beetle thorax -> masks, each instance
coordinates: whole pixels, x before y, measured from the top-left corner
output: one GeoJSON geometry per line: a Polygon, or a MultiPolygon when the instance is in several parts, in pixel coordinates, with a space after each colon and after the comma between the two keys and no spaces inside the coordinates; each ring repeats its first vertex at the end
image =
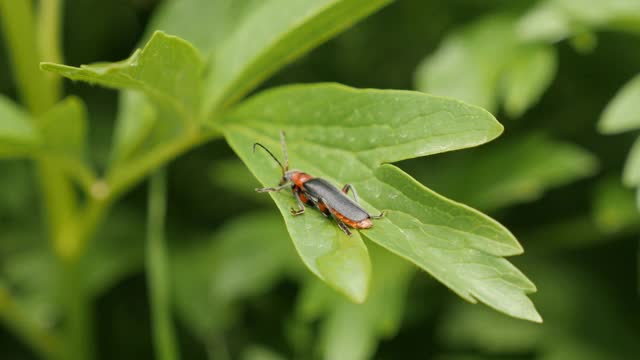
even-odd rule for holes
{"type": "Polygon", "coordinates": [[[306,173],[302,172],[298,170],[290,170],[285,173],[284,178],[285,182],[293,182],[296,186],[301,187],[302,187],[305,182],[313,178],[312,176],[306,173]]]}

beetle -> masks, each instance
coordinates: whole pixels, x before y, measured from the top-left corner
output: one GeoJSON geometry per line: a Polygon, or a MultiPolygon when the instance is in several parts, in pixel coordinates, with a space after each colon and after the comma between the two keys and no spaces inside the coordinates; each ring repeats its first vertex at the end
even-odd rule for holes
{"type": "Polygon", "coordinates": [[[332,217],[342,231],[351,236],[349,227],[357,229],[367,229],[373,226],[372,219],[379,219],[385,216],[384,212],[374,216],[369,213],[360,205],[355,187],[346,183],[341,191],[325,179],[314,177],[299,170],[289,170],[289,164],[284,132],[280,130],[280,137],[284,160],[284,166],[272,152],[260,143],[253,143],[253,152],[259,147],[266,151],[278,164],[282,172],[282,176],[277,187],[257,188],[255,192],[278,192],[290,187],[298,202],[298,209],[291,208],[290,212],[294,217],[305,213],[305,204],[315,207],[326,217],[332,217]],[[353,200],[347,195],[350,190],[353,195],[353,200]]]}

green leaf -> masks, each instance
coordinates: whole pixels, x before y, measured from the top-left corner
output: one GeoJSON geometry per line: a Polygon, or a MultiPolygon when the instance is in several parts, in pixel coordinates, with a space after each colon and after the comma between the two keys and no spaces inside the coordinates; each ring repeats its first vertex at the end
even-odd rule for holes
{"type": "Polygon", "coordinates": [[[133,91],[123,91],[118,111],[118,120],[116,124],[111,156],[111,161],[112,166],[130,160],[136,153],[142,149],[152,133],[153,129],[157,122],[156,110],[150,102],[146,99],[144,94],[133,91]]]}
{"type": "Polygon", "coordinates": [[[521,18],[518,25],[518,33],[523,39],[550,42],[556,42],[572,36],[580,37],[590,33],[590,29],[598,30],[603,29],[610,29],[634,32],[640,32],[640,3],[634,0],[613,0],[609,1],[589,0],[546,0],[538,3],[521,18]]]}
{"type": "Polygon", "coordinates": [[[455,153],[421,162],[416,162],[411,171],[419,180],[446,196],[460,200],[484,211],[492,211],[518,203],[536,200],[546,191],[594,174],[597,169],[597,159],[585,150],[573,144],[552,139],[543,133],[501,140],[473,151],[455,153]],[[474,179],[473,187],[469,186],[468,179],[474,179]]]}
{"type": "MultiPolygon", "coordinates": [[[[511,233],[498,223],[476,211],[435,194],[392,165],[380,164],[479,145],[501,134],[502,127],[487,111],[452,100],[406,91],[357,90],[333,84],[318,84],[284,87],[266,92],[249,100],[228,115],[223,123],[227,141],[262,184],[272,186],[279,180],[279,169],[269,157],[262,153],[251,154],[252,143],[259,142],[278,153],[278,132],[283,129],[287,134],[291,166],[339,185],[350,183],[358,189],[362,205],[374,215],[383,210],[389,212],[385,218],[377,221],[372,229],[364,230],[362,234],[387,249],[423,268],[468,301],[474,302],[478,299],[499,310],[514,316],[540,322],[539,316],[525,293],[535,291],[534,285],[514,267],[501,257],[521,253],[522,249],[511,233]]],[[[335,224],[315,211],[307,211],[304,216],[292,217],[288,210],[296,203],[290,193],[271,193],[285,219],[289,232],[302,259],[311,271],[330,285],[354,300],[362,301],[366,295],[369,266],[367,251],[357,232],[350,238],[345,238],[335,224]],[[336,278],[329,277],[323,264],[327,255],[345,260],[332,265],[340,276],[336,278]]]]}
{"type": "Polygon", "coordinates": [[[173,287],[179,314],[192,331],[202,337],[206,337],[213,331],[222,329],[235,315],[231,306],[235,301],[264,293],[268,290],[286,273],[293,269],[295,255],[286,238],[286,232],[277,216],[267,213],[255,213],[236,218],[217,232],[208,240],[201,240],[193,244],[177,248],[172,252],[174,279],[173,287]]]}
{"type": "Polygon", "coordinates": [[[554,77],[556,69],[556,54],[553,47],[546,45],[537,44],[535,45],[525,46],[519,47],[514,56],[506,66],[502,75],[501,84],[501,96],[504,102],[504,107],[508,115],[515,118],[520,116],[539,99],[543,92],[547,89],[554,77]]]}
{"type": "Polygon", "coordinates": [[[555,73],[556,58],[552,47],[546,44],[528,43],[515,36],[516,21],[514,17],[505,15],[492,15],[482,19],[453,33],[445,39],[436,52],[425,58],[416,71],[415,78],[417,90],[453,97],[480,106],[492,112],[498,109],[498,102],[502,101],[508,114],[513,117],[519,116],[529,107],[535,103],[551,82],[555,73]]]}
{"type": "Polygon", "coordinates": [[[41,135],[45,143],[38,151],[38,155],[52,159],[84,185],[87,190],[92,186],[95,177],[88,164],[86,110],[83,103],[79,98],[69,97],[56,105],[39,117],[38,122],[41,135]]]}
{"type": "Polygon", "coordinates": [[[10,100],[0,94],[0,158],[9,157],[20,157],[30,154],[41,142],[39,134],[33,125],[29,115],[10,100]]]}
{"type": "Polygon", "coordinates": [[[416,72],[416,88],[421,91],[455,98],[484,108],[490,111],[497,109],[497,94],[501,71],[509,60],[517,43],[513,32],[514,22],[513,17],[499,15],[484,18],[447,36],[435,52],[423,60],[416,72]]]}
{"type": "Polygon", "coordinates": [[[216,51],[211,67],[212,71],[206,80],[205,113],[209,114],[215,107],[224,107],[238,100],[283,66],[366,16],[391,2],[391,0],[298,0],[292,1],[272,0],[256,4],[252,10],[216,51]]]}
{"type": "Polygon", "coordinates": [[[552,43],[560,41],[570,36],[572,30],[570,20],[566,14],[560,10],[555,1],[543,1],[538,3],[518,20],[516,30],[519,37],[526,41],[542,41],[552,43]]]}
{"type": "Polygon", "coordinates": [[[598,126],[599,131],[603,133],[610,134],[624,132],[640,128],[640,74],[638,74],[626,84],[623,87],[609,103],[606,107],[599,121],[598,126]]]}
{"type": "Polygon", "coordinates": [[[41,133],[46,142],[46,151],[52,151],[62,156],[75,159],[79,162],[84,161],[87,149],[87,135],[86,112],[83,102],[79,98],[69,97],[58,104],[50,110],[41,116],[39,121],[41,133]]]}
{"type": "Polygon", "coordinates": [[[640,136],[635,141],[631,149],[626,161],[623,174],[623,180],[624,184],[630,187],[636,187],[640,186],[640,136]]]}
{"type": "Polygon", "coordinates": [[[204,55],[208,57],[235,28],[262,0],[183,0],[179,1],[163,1],[154,12],[146,33],[151,34],[157,30],[178,36],[190,42],[204,55]]]}
{"type": "Polygon", "coordinates": [[[142,50],[137,50],[126,60],[115,63],[101,63],[90,65],[84,65],[79,68],[64,65],[49,63],[41,63],[42,69],[54,72],[72,80],[80,80],[118,89],[133,89],[141,91],[158,103],[168,103],[185,121],[192,120],[197,116],[201,99],[201,79],[204,63],[197,51],[191,44],[177,37],[168,35],[158,31],[152,37],[142,50]]]}

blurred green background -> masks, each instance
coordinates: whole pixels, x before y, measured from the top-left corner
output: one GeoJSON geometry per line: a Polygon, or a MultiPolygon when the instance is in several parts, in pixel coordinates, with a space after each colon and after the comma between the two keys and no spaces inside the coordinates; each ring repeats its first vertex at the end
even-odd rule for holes
{"type": "MultiPolygon", "coordinates": [[[[512,231],[525,247],[525,254],[511,259],[539,288],[532,298],[544,319],[542,326],[513,319],[480,305],[469,305],[434,280],[373,248],[372,259],[385,273],[374,275],[373,294],[387,294],[358,308],[320,285],[300,264],[272,201],[252,191],[257,183],[222,140],[207,144],[175,160],[169,167],[168,226],[178,339],[183,359],[371,358],[384,359],[630,359],[640,357],[640,308],[638,300],[638,236],[640,225],[633,189],[622,186],[623,165],[636,135],[632,132],[609,136],[598,133],[596,125],[608,103],[625,83],[640,71],[640,12],[606,17],[605,1],[563,1],[596,14],[572,19],[570,30],[541,35],[540,42],[551,52],[554,65],[546,65],[546,75],[526,71],[519,83],[542,81],[528,106],[510,105],[505,94],[492,101],[493,77],[498,77],[512,31],[508,24],[478,36],[482,22],[498,15],[516,21],[538,10],[543,2],[456,0],[446,1],[398,0],[299,59],[265,83],[263,88],[292,83],[337,82],[360,88],[417,89],[448,95],[466,94],[473,82],[459,79],[480,73],[478,105],[489,106],[506,130],[498,140],[474,149],[406,161],[398,165],[431,189],[490,214],[512,231]],[[445,58],[442,46],[453,37],[462,36],[469,56],[445,58]],[[421,73],[438,54],[444,58],[433,70],[439,76],[423,78],[421,73]]],[[[153,357],[146,277],[142,271],[146,192],[139,186],[118,203],[100,229],[90,251],[91,275],[96,284],[94,318],[95,343],[100,359],[141,359],[153,357]]],[[[57,319],[51,305],[52,255],[47,250],[40,201],[32,167],[26,161],[2,160],[0,164],[0,282],[14,290],[26,311],[44,327],[56,327],[57,319]]],[[[64,8],[64,58],[68,65],[125,59],[135,49],[160,2],[149,0],[66,0],[64,8]]],[[[117,92],[65,80],[65,92],[81,97],[89,107],[91,155],[97,165],[105,166],[118,105],[117,92]]],[[[0,358],[5,359],[30,359],[38,357],[7,328],[0,326],[0,358]]],[[[16,90],[4,42],[0,47],[0,93],[16,100],[16,90]]]]}

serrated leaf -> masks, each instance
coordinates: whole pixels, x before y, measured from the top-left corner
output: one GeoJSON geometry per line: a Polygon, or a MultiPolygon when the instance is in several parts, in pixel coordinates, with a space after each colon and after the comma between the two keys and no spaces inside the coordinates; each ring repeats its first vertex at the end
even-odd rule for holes
{"type": "Polygon", "coordinates": [[[79,68],[70,66],[50,63],[41,63],[42,69],[54,72],[72,80],[79,80],[97,84],[107,87],[119,89],[133,89],[141,91],[158,103],[168,103],[186,121],[193,120],[198,113],[201,97],[201,79],[204,63],[196,49],[186,41],[174,36],[158,31],[151,38],[143,49],[135,51],[128,59],[114,63],[101,63],[90,65],[83,65],[79,68]]]}
{"type": "Polygon", "coordinates": [[[176,305],[183,320],[195,334],[205,337],[211,332],[223,328],[234,315],[230,306],[234,302],[247,297],[258,295],[266,291],[282,276],[291,270],[295,255],[286,238],[286,232],[276,215],[267,213],[256,213],[237,217],[205,241],[199,241],[189,246],[182,246],[172,251],[174,275],[174,290],[176,305]]]}
{"type": "Polygon", "coordinates": [[[640,128],[640,74],[638,74],[626,84],[622,88],[609,103],[606,107],[599,121],[598,126],[599,131],[606,134],[611,134],[623,132],[640,128]]]}
{"type": "Polygon", "coordinates": [[[501,94],[506,112],[512,117],[519,117],[540,98],[543,92],[547,89],[554,77],[556,68],[556,54],[554,48],[548,45],[537,44],[528,46],[522,46],[518,48],[513,57],[508,63],[503,72],[500,84],[501,90],[501,94]]]}
{"type": "MultiPolygon", "coordinates": [[[[383,210],[389,212],[386,217],[375,222],[374,228],[360,232],[385,248],[409,260],[429,272],[465,299],[474,302],[478,299],[499,310],[514,316],[540,322],[539,316],[525,293],[535,291],[533,284],[513,266],[501,257],[521,253],[522,249],[516,240],[504,227],[479,212],[435,194],[415,181],[395,167],[383,163],[479,145],[501,134],[502,127],[487,111],[453,100],[407,91],[358,90],[333,84],[318,84],[284,87],[266,92],[249,100],[228,115],[223,122],[225,138],[262,184],[271,186],[279,180],[279,169],[267,155],[251,153],[252,143],[259,142],[279,154],[278,132],[283,129],[287,134],[291,166],[339,185],[350,183],[357,188],[364,208],[375,214],[383,210]]],[[[302,259],[312,272],[329,284],[352,298],[366,294],[352,292],[341,283],[327,278],[318,265],[318,258],[337,249],[348,240],[332,221],[327,220],[316,211],[307,211],[304,216],[292,217],[288,210],[296,203],[290,193],[271,194],[284,217],[290,234],[302,259]]],[[[341,275],[363,282],[368,279],[368,264],[363,256],[358,256],[361,272],[341,275]]],[[[365,255],[366,250],[357,233],[351,238],[365,255]]],[[[360,284],[359,289],[366,289],[366,284],[360,284]]],[[[344,268],[354,265],[346,262],[344,268]]]]}
{"type": "Polygon", "coordinates": [[[354,23],[392,1],[391,0],[272,0],[259,3],[244,19],[217,50],[212,63],[212,71],[206,80],[205,113],[210,113],[214,107],[224,106],[239,99],[280,68],[354,23]]]}
{"type": "Polygon", "coordinates": [[[33,150],[41,144],[40,136],[37,130],[33,125],[30,116],[9,99],[0,94],[0,158],[9,157],[17,157],[24,156],[33,152],[33,150]]]}
{"type": "Polygon", "coordinates": [[[487,146],[467,152],[456,153],[415,164],[410,171],[419,180],[446,196],[457,199],[484,211],[493,211],[517,203],[535,200],[549,189],[561,186],[593,174],[597,170],[598,160],[585,150],[573,144],[552,139],[544,134],[533,134],[498,141],[487,146]],[[474,187],[469,186],[468,179],[474,179],[474,187]]]}

